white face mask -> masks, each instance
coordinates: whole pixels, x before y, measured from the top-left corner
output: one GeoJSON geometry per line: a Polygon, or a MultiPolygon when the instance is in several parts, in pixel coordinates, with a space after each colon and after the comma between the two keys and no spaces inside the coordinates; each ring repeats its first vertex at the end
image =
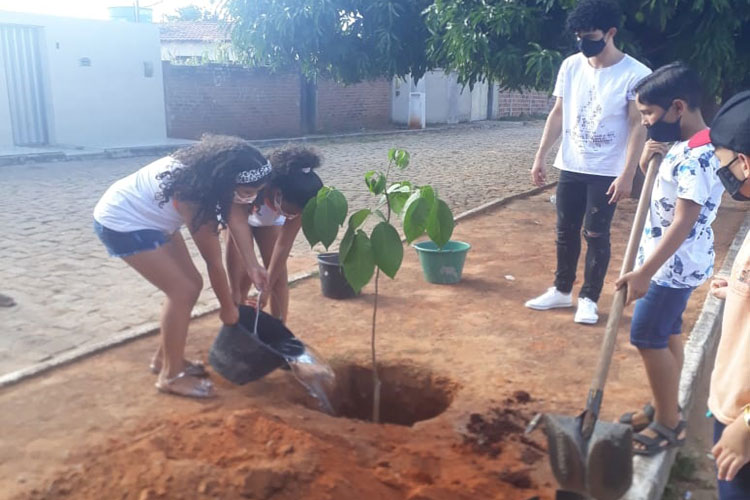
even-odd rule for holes
{"type": "Polygon", "coordinates": [[[275,211],[283,216],[287,219],[291,220],[296,218],[300,214],[288,214],[282,210],[282,202],[283,198],[281,194],[278,194],[274,200],[275,211]]]}
{"type": "Polygon", "coordinates": [[[239,204],[252,204],[255,200],[257,196],[257,194],[245,197],[240,196],[236,191],[234,193],[233,202],[239,204]]]}

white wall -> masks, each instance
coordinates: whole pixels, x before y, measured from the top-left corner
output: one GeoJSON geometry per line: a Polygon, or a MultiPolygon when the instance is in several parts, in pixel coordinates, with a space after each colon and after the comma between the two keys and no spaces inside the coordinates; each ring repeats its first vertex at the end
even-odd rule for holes
{"type": "Polygon", "coordinates": [[[48,98],[50,141],[56,144],[97,147],[116,147],[156,144],[166,140],[166,126],[159,35],[157,25],[116,21],[97,21],[6,12],[0,12],[0,23],[42,26],[42,53],[48,98]],[[151,64],[152,77],[145,77],[145,64],[151,64]],[[87,67],[81,65],[81,58],[89,58],[91,65],[87,67]]]}
{"type": "Polygon", "coordinates": [[[12,146],[14,141],[12,133],[10,112],[8,96],[7,81],[6,77],[2,51],[0,49],[0,147],[5,146],[12,146]]]}
{"type": "Polygon", "coordinates": [[[486,83],[479,83],[475,85],[473,91],[459,84],[455,74],[446,74],[442,71],[437,70],[426,73],[415,86],[411,79],[403,80],[394,79],[392,101],[392,119],[394,123],[406,124],[408,117],[408,100],[410,91],[424,92],[426,103],[426,124],[451,124],[470,121],[487,119],[487,106],[488,88],[486,83]]]}

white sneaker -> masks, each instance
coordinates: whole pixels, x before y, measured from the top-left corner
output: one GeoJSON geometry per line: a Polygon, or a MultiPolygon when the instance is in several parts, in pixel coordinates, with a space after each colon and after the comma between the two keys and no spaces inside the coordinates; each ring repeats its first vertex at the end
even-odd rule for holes
{"type": "Polygon", "coordinates": [[[578,299],[578,307],[574,319],[575,323],[586,324],[595,324],[599,321],[597,304],[590,299],[585,297],[578,299]]]}
{"type": "Polygon", "coordinates": [[[525,307],[536,310],[547,310],[557,308],[562,308],[573,307],[571,292],[566,294],[559,291],[554,286],[550,288],[543,294],[526,302],[525,307]]]}

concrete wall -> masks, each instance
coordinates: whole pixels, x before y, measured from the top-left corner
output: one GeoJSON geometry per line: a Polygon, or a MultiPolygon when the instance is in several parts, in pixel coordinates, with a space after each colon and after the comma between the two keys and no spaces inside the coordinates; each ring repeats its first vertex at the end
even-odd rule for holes
{"type": "Polygon", "coordinates": [[[158,27],[151,24],[87,20],[7,12],[0,12],[0,23],[42,27],[41,46],[46,85],[50,142],[62,145],[109,147],[158,144],[166,139],[166,126],[164,112],[164,98],[158,27]]]}
{"type": "Polygon", "coordinates": [[[380,79],[347,86],[340,85],[330,80],[319,80],[317,84],[317,101],[316,124],[317,132],[321,133],[386,128],[390,125],[391,117],[391,81],[386,79],[380,79]]]}

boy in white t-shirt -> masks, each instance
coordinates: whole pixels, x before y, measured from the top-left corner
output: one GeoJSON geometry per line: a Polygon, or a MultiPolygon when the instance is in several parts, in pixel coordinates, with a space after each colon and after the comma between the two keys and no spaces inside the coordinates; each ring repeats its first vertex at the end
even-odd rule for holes
{"type": "Polygon", "coordinates": [[[634,453],[650,456],[684,443],[686,422],[682,419],[678,405],[678,388],[683,359],[682,316],[692,291],[706,281],[713,271],[714,257],[712,223],[716,216],[724,189],[717,174],[719,167],[700,108],[702,89],[697,73],[681,63],[673,63],[656,70],[636,86],[637,104],[648,130],[648,140],[641,159],[642,169],[655,154],[663,157],[654,185],[648,217],[642,235],[636,261],[636,269],[617,280],[616,287],[627,286],[627,303],[637,299],[631,323],[631,344],[638,348],[644,364],[653,396],[653,411],[648,404],[641,413],[623,415],[621,422],[632,424],[635,430],[643,429],[634,436],[634,453]]]}
{"type": "Polygon", "coordinates": [[[651,71],[638,61],[620,51],[613,42],[622,16],[617,4],[610,0],[582,0],[566,21],[568,29],[576,35],[581,52],[566,59],[561,66],[554,91],[556,102],[547,120],[541,142],[531,171],[533,182],[540,187],[546,183],[545,161],[549,151],[562,134],[562,143],[554,163],[561,172],[556,194],[557,216],[557,265],[554,286],[540,296],[525,303],[527,307],[537,310],[572,307],[572,292],[581,245],[581,228],[588,245],[585,261],[584,282],[580,292],[575,322],[594,325],[598,320],[597,304],[610,259],[610,226],[617,202],[630,195],[637,164],[645,139],[645,131],[634,103],[633,87],[651,71]]]}

